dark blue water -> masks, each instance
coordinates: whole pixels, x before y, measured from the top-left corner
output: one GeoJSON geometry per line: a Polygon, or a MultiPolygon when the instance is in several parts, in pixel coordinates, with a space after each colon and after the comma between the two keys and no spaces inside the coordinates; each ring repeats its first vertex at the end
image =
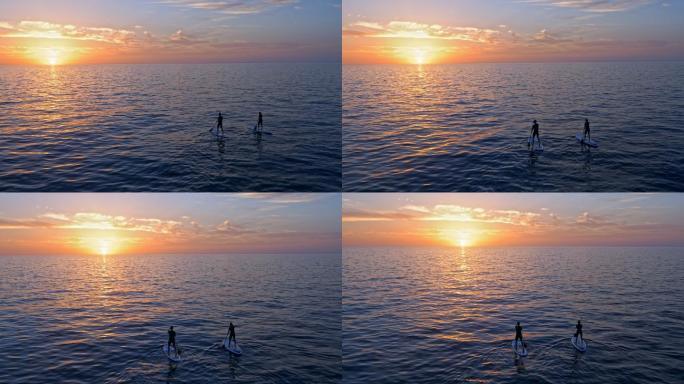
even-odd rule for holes
{"type": "Polygon", "coordinates": [[[343,70],[344,92],[343,186],[345,191],[558,191],[563,192],[684,191],[684,62],[622,63],[506,64],[430,65],[426,66],[396,65],[345,65],[343,70]],[[533,119],[538,119],[545,152],[531,155],[526,145],[533,119]],[[582,132],[585,117],[592,122],[592,138],[599,142],[599,149],[589,149],[576,142],[575,135],[582,132]]]}
{"type": "Polygon", "coordinates": [[[521,248],[465,249],[347,248],[343,257],[343,350],[344,382],[354,383],[676,383],[684,377],[682,359],[684,346],[684,248],[521,248]],[[516,321],[522,322],[530,356],[516,360],[511,347],[516,321]],[[577,319],[582,319],[588,350],[583,354],[575,351],[570,342],[577,319]]]}
{"type": "Polygon", "coordinates": [[[339,191],[341,182],[341,70],[338,64],[220,64],[216,65],[115,65],[50,67],[28,66],[0,66],[0,191],[339,191]],[[217,140],[209,132],[219,111],[224,113],[225,140],[217,140]],[[264,113],[265,129],[274,135],[254,136],[252,131],[260,111],[264,113]]]}
{"type": "Polygon", "coordinates": [[[212,256],[205,255],[77,257],[41,256],[0,257],[0,383],[154,383],[163,382],[186,383],[332,383],[341,381],[341,286],[340,255],[246,255],[212,256]],[[169,325],[175,325],[177,341],[184,350],[184,362],[171,366],[161,350],[169,325]],[[243,350],[243,356],[232,357],[217,347],[225,335],[228,320],[237,324],[237,339],[243,350]]]}

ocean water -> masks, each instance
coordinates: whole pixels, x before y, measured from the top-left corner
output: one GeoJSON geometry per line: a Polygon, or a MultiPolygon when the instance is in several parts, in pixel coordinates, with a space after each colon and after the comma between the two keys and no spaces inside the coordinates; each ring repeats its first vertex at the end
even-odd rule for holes
{"type": "Polygon", "coordinates": [[[411,66],[393,65],[344,65],[343,73],[343,190],[348,191],[540,191],[583,192],[606,191],[684,191],[684,62],[627,62],[623,63],[487,64],[411,66]],[[544,153],[531,153],[526,146],[533,119],[539,120],[544,153]],[[591,121],[593,138],[599,142],[599,148],[588,150],[576,142],[575,135],[582,132],[585,117],[591,121]]]}
{"type": "Polygon", "coordinates": [[[684,343],[684,248],[527,248],[457,249],[347,248],[343,254],[343,350],[344,382],[355,383],[679,383],[684,373],[682,362],[684,343]],[[529,353],[528,357],[516,360],[511,348],[516,320],[521,322],[529,353]],[[582,319],[588,350],[583,354],[576,351],[570,342],[577,319],[582,319]]]}
{"type": "Polygon", "coordinates": [[[341,183],[341,71],[339,64],[219,64],[215,65],[115,65],[48,67],[30,66],[0,66],[0,190],[5,191],[278,191],[339,191],[341,183]],[[218,140],[208,132],[215,125],[218,110],[224,113],[225,140],[218,140]],[[264,128],[274,135],[254,136],[252,131],[260,111],[264,113],[264,128]]]}
{"type": "Polygon", "coordinates": [[[178,383],[335,383],[341,381],[340,255],[241,255],[221,256],[199,255],[81,257],[77,256],[34,256],[0,257],[0,383],[157,383],[161,382],[178,383]],[[171,324],[177,330],[177,341],[184,350],[184,361],[171,365],[161,350],[171,324]],[[244,353],[239,357],[232,357],[218,347],[225,335],[228,321],[235,322],[237,340],[244,353]]]}

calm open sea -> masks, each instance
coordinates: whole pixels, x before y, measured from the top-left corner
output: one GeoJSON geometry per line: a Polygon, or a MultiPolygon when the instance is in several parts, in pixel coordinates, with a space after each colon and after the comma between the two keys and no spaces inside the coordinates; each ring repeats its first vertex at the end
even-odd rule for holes
{"type": "Polygon", "coordinates": [[[116,65],[51,67],[28,66],[0,66],[0,191],[339,191],[341,183],[341,72],[340,64],[220,64],[216,65],[116,65]],[[219,111],[224,113],[225,139],[217,140],[210,132],[219,111]],[[254,136],[252,131],[260,111],[264,113],[264,129],[273,135],[254,136]]]}
{"type": "Polygon", "coordinates": [[[489,249],[347,248],[343,256],[343,350],[344,382],[355,383],[668,383],[680,382],[684,374],[682,359],[684,346],[684,248],[493,248],[489,249]],[[511,348],[516,320],[521,322],[528,345],[528,357],[516,360],[511,348]],[[588,350],[583,354],[575,351],[570,342],[577,319],[582,319],[588,350]]]}
{"type": "Polygon", "coordinates": [[[617,63],[517,64],[485,64],[420,66],[384,65],[345,65],[343,69],[343,183],[345,191],[582,191],[684,191],[684,62],[625,62],[617,63]],[[533,119],[539,120],[544,152],[531,154],[526,145],[533,119]],[[582,132],[585,117],[592,123],[592,138],[599,142],[599,148],[588,150],[576,142],[575,135],[582,132]]]}
{"type": "Polygon", "coordinates": [[[0,257],[0,383],[157,383],[162,382],[185,383],[338,383],[341,379],[341,286],[340,255],[238,255],[214,256],[206,255],[77,257],[43,256],[0,257]],[[167,341],[167,328],[175,325],[178,343],[185,350],[183,362],[171,366],[160,348],[167,341]],[[226,333],[228,320],[237,324],[236,334],[243,351],[241,357],[232,357],[218,347],[226,333]]]}

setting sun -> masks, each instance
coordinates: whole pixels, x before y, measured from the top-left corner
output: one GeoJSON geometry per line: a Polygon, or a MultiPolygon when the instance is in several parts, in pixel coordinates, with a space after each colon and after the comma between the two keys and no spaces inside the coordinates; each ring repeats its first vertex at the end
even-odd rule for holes
{"type": "Polygon", "coordinates": [[[105,256],[109,255],[110,251],[110,245],[109,241],[105,240],[101,240],[100,243],[100,254],[101,256],[105,256]]]}
{"type": "Polygon", "coordinates": [[[31,49],[27,51],[26,55],[26,59],[30,62],[41,65],[56,66],[65,64],[67,54],[66,50],[62,48],[50,47],[37,47],[31,49]]]}
{"type": "Polygon", "coordinates": [[[425,52],[421,50],[416,50],[414,59],[414,63],[418,65],[422,65],[425,64],[425,52]]]}
{"type": "Polygon", "coordinates": [[[58,64],[58,59],[56,51],[51,51],[48,56],[47,59],[48,64],[52,66],[54,66],[58,64]]]}
{"type": "Polygon", "coordinates": [[[82,240],[83,245],[85,249],[86,253],[92,254],[100,256],[109,256],[115,254],[121,250],[120,242],[121,241],[111,236],[105,237],[94,236],[96,237],[89,237],[82,240]]]}

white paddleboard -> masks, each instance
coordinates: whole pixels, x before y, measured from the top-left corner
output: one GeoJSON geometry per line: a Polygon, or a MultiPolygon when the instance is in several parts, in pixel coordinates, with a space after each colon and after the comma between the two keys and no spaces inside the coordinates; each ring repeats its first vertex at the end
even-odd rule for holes
{"type": "Polygon", "coordinates": [[[596,148],[598,147],[598,142],[597,142],[594,140],[584,140],[583,134],[578,133],[577,135],[576,133],[576,138],[577,142],[581,143],[581,144],[596,148]]]}
{"type": "Polygon", "coordinates": [[[533,138],[532,137],[528,138],[528,148],[529,146],[531,151],[542,152],[544,151],[544,147],[543,146],[539,140],[533,141],[533,138]]]}
{"type": "Polygon", "coordinates": [[[225,138],[225,134],[220,133],[217,131],[212,129],[210,132],[211,132],[212,136],[213,136],[218,139],[223,139],[225,138]]]}
{"type": "Polygon", "coordinates": [[[586,340],[585,342],[583,339],[584,338],[580,338],[578,342],[577,337],[573,336],[571,339],[572,344],[575,348],[576,349],[581,352],[586,352],[587,348],[586,340]]]}
{"type": "Polygon", "coordinates": [[[528,355],[528,352],[524,345],[524,343],[520,341],[517,342],[517,349],[516,346],[516,340],[513,340],[512,345],[513,351],[519,356],[524,357],[528,355]]]}
{"type": "Polygon", "coordinates": [[[172,347],[170,352],[169,353],[169,348],[166,344],[162,346],[162,349],[165,354],[170,361],[175,362],[180,362],[183,360],[182,359],[181,355],[177,354],[174,348],[172,347]]]}
{"type": "Polygon", "coordinates": [[[239,356],[242,354],[242,351],[238,344],[235,342],[231,344],[229,342],[228,338],[226,337],[223,342],[223,347],[231,353],[236,355],[239,356]]]}

